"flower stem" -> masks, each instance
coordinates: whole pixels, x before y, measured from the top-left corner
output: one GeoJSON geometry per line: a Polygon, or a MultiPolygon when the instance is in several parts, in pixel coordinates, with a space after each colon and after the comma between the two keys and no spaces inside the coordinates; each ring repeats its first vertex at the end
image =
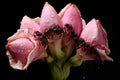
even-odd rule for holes
{"type": "Polygon", "coordinates": [[[70,72],[71,64],[69,62],[65,63],[62,61],[58,60],[54,60],[54,61],[50,63],[48,61],[48,65],[50,69],[52,78],[54,80],[66,80],[68,77],[70,72]]]}
{"type": "Polygon", "coordinates": [[[70,69],[72,65],[68,62],[66,63],[65,63],[63,67],[64,79],[65,80],[67,79],[70,73],[70,69]]]}
{"type": "Polygon", "coordinates": [[[62,67],[61,63],[55,62],[53,62],[49,64],[49,67],[51,71],[52,79],[55,80],[65,80],[63,78],[63,74],[62,67]]]}

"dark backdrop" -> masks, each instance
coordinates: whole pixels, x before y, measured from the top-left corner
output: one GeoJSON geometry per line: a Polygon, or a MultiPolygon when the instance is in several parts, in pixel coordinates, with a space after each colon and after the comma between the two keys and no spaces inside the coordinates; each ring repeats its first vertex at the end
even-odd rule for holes
{"type": "MultiPolygon", "coordinates": [[[[70,2],[76,4],[80,10],[83,18],[87,21],[86,22],[90,21],[93,18],[100,19],[101,22],[108,34],[109,43],[109,47],[111,51],[111,54],[108,56],[111,56],[114,60],[114,62],[110,62],[106,61],[102,62],[103,61],[97,61],[87,62],[83,63],[80,67],[72,68],[71,69],[71,73],[68,79],[68,80],[109,80],[107,79],[116,80],[120,80],[119,70],[120,59],[119,50],[119,38],[120,36],[118,32],[119,28],[119,26],[117,20],[119,20],[118,17],[118,10],[119,12],[118,3],[114,0],[107,0],[105,3],[105,0],[61,0],[50,0],[52,1],[48,1],[57,11],[58,12],[68,3],[70,2]]],[[[0,30],[0,80],[24,80],[50,80],[50,75],[49,70],[46,63],[40,62],[41,61],[36,61],[29,65],[28,69],[23,71],[16,70],[12,69],[9,65],[8,59],[6,56],[6,51],[5,46],[7,42],[6,38],[7,39],[10,36],[14,34],[19,27],[20,23],[21,20],[24,15],[27,15],[32,18],[39,16],[40,16],[42,8],[45,2],[45,0],[5,0],[4,4],[1,6],[4,12],[3,17],[5,18],[0,20],[4,20],[3,24],[4,25],[0,27],[1,32],[0,30]]]]}

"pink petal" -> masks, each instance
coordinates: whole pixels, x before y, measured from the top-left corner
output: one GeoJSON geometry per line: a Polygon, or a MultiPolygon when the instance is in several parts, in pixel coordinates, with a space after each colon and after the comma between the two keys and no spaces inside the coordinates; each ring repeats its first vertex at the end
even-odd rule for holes
{"type": "Polygon", "coordinates": [[[34,21],[40,25],[40,17],[37,17],[33,19],[34,21]]]}
{"type": "Polygon", "coordinates": [[[59,15],[60,19],[61,19],[66,11],[72,4],[70,3],[68,4],[60,11],[58,15],[59,15]]]}
{"type": "Polygon", "coordinates": [[[43,33],[47,28],[48,30],[51,26],[56,25],[60,25],[58,26],[62,27],[61,24],[61,22],[58,16],[56,11],[55,10],[50,4],[46,2],[43,8],[41,16],[40,25],[41,26],[40,29],[43,33]]]}
{"type": "Polygon", "coordinates": [[[8,38],[8,42],[6,46],[7,50],[7,53],[6,53],[9,59],[9,60],[11,67],[13,67],[15,69],[23,70],[27,68],[30,63],[40,58],[42,58],[48,56],[44,53],[44,49],[43,47],[39,41],[40,40],[36,40],[29,32],[28,29],[21,29],[16,32],[18,33],[16,33],[12,36],[8,38]]]}
{"type": "Polygon", "coordinates": [[[34,20],[28,17],[29,16],[24,16],[21,22],[20,30],[21,29],[29,29],[29,31],[32,35],[34,32],[35,31],[39,31],[40,29],[40,27],[37,21],[39,20],[35,19],[34,20]]]}
{"type": "Polygon", "coordinates": [[[73,29],[78,36],[79,36],[82,30],[82,25],[83,27],[82,23],[82,19],[80,15],[81,15],[77,7],[75,7],[77,6],[72,4],[67,10],[66,8],[66,12],[65,10],[63,17],[62,18],[63,25],[67,24],[71,24],[73,28],[73,29]]]}
{"type": "Polygon", "coordinates": [[[13,58],[17,60],[19,60],[25,65],[27,62],[27,58],[29,54],[34,47],[34,44],[28,39],[24,38],[20,38],[16,40],[15,40],[8,44],[7,48],[10,52],[13,58]]]}
{"type": "Polygon", "coordinates": [[[112,58],[111,58],[106,55],[110,53],[110,51],[108,47],[107,33],[106,32],[103,28],[99,21],[94,19],[92,19],[86,26],[83,30],[81,34],[80,38],[84,39],[85,41],[86,42],[95,47],[97,50],[102,60],[112,60],[112,58]]]}

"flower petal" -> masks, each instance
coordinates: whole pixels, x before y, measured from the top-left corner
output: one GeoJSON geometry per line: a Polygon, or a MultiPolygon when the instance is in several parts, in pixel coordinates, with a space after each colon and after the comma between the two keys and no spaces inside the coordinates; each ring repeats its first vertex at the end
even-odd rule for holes
{"type": "Polygon", "coordinates": [[[34,47],[34,44],[28,39],[24,38],[20,38],[18,39],[13,41],[7,45],[7,49],[9,50],[13,58],[14,58],[21,61],[23,64],[26,64],[27,60],[27,57],[28,55],[34,47]],[[26,46],[26,44],[27,44],[27,45],[26,46]]]}
{"type": "Polygon", "coordinates": [[[40,29],[43,33],[46,29],[48,29],[53,26],[55,25],[59,25],[59,27],[63,27],[61,26],[61,22],[57,14],[57,13],[53,7],[47,2],[46,2],[43,8],[41,16],[40,25],[40,29]]]}
{"type": "Polygon", "coordinates": [[[88,43],[96,49],[97,49],[98,52],[102,60],[112,60],[112,58],[108,58],[108,56],[107,56],[110,52],[109,48],[108,47],[107,33],[106,32],[103,28],[99,21],[94,19],[92,19],[85,27],[82,32],[80,38],[84,39],[86,43],[87,42],[88,43]]]}
{"type": "Polygon", "coordinates": [[[68,4],[60,11],[58,15],[59,15],[60,19],[61,19],[66,11],[72,4],[70,3],[68,4]]]}
{"type": "Polygon", "coordinates": [[[23,70],[27,68],[30,63],[38,59],[40,59],[47,56],[45,53],[45,50],[40,41],[35,39],[32,35],[29,34],[28,29],[21,29],[16,32],[18,33],[16,33],[12,36],[9,38],[8,37],[8,42],[6,46],[7,50],[7,53],[6,53],[9,59],[9,60],[11,67],[13,67],[15,69],[23,70]]]}
{"type": "Polygon", "coordinates": [[[40,18],[32,19],[27,16],[24,16],[21,22],[20,30],[21,29],[29,29],[29,31],[32,35],[34,32],[35,31],[39,31],[40,29],[40,25],[38,24],[38,20],[36,20],[40,18]],[[36,21],[37,21],[37,22],[36,23],[36,21]]]}
{"type": "Polygon", "coordinates": [[[65,11],[63,16],[61,20],[62,20],[64,26],[66,24],[71,24],[75,33],[79,36],[82,30],[82,25],[83,27],[82,20],[82,19],[80,15],[81,15],[77,7],[75,7],[77,6],[73,4],[67,9],[65,10],[67,11],[65,11]]]}

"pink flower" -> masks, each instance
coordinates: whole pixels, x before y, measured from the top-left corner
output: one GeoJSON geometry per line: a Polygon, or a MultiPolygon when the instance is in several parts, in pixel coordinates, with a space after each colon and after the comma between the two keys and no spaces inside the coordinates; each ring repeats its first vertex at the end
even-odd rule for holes
{"type": "MultiPolygon", "coordinates": [[[[46,56],[44,52],[44,48],[41,43],[40,40],[35,38],[34,36],[34,32],[36,31],[40,31],[38,23],[37,23],[33,20],[30,18],[26,16],[24,16],[22,20],[20,29],[12,36],[8,38],[8,42],[6,46],[7,50],[7,55],[9,58],[9,60],[11,67],[15,68],[13,69],[18,69],[23,70],[27,68],[30,63],[38,59],[38,58],[46,56]]],[[[36,20],[39,18],[35,19],[36,20]]]]}
{"type": "Polygon", "coordinates": [[[99,20],[92,19],[84,28],[80,36],[81,39],[83,39],[79,46],[80,48],[77,50],[79,55],[83,55],[84,59],[87,60],[97,60],[95,59],[108,60],[113,61],[113,59],[107,56],[110,52],[109,48],[108,47],[108,43],[107,34],[105,30],[103,29],[102,25],[101,25],[99,20]]]}
{"type": "Polygon", "coordinates": [[[57,14],[56,10],[47,2],[46,2],[43,8],[40,19],[39,17],[32,19],[26,16],[24,16],[21,22],[20,29],[12,36],[7,39],[8,41],[7,46],[6,44],[7,53],[6,53],[9,59],[10,64],[12,68],[16,69],[23,70],[27,68],[29,64],[36,60],[41,59],[47,62],[51,70],[52,74],[54,80],[66,80],[69,75],[71,66],[80,66],[83,61],[90,60],[106,60],[113,61],[113,59],[109,57],[110,51],[108,45],[107,33],[106,32],[102,26],[99,20],[92,19],[87,25],[84,19],[82,19],[81,14],[79,10],[76,5],[70,3],[68,4],[57,14]],[[75,51],[76,49],[76,54],[72,54],[74,49],[75,51]]]}
{"type": "Polygon", "coordinates": [[[20,28],[14,35],[8,38],[8,42],[6,46],[7,50],[7,54],[9,58],[10,64],[13,68],[23,70],[27,68],[30,63],[38,59],[42,59],[41,58],[47,59],[48,62],[56,60],[60,60],[64,62],[70,57],[70,60],[73,64],[78,65],[83,61],[80,60],[97,60],[99,59],[104,60],[108,60],[113,61],[113,59],[108,56],[110,52],[108,45],[107,33],[106,32],[101,25],[99,20],[92,19],[87,25],[84,19],[82,19],[81,14],[79,10],[76,5],[70,3],[65,6],[60,12],[58,15],[56,11],[49,3],[46,2],[43,8],[40,19],[39,17],[32,19],[26,16],[23,17],[20,28]],[[70,56],[72,53],[74,48],[76,48],[76,55],[71,57],[70,56]],[[48,55],[46,52],[46,51],[50,53],[48,55]],[[43,57],[48,57],[46,58],[43,57]]]}

